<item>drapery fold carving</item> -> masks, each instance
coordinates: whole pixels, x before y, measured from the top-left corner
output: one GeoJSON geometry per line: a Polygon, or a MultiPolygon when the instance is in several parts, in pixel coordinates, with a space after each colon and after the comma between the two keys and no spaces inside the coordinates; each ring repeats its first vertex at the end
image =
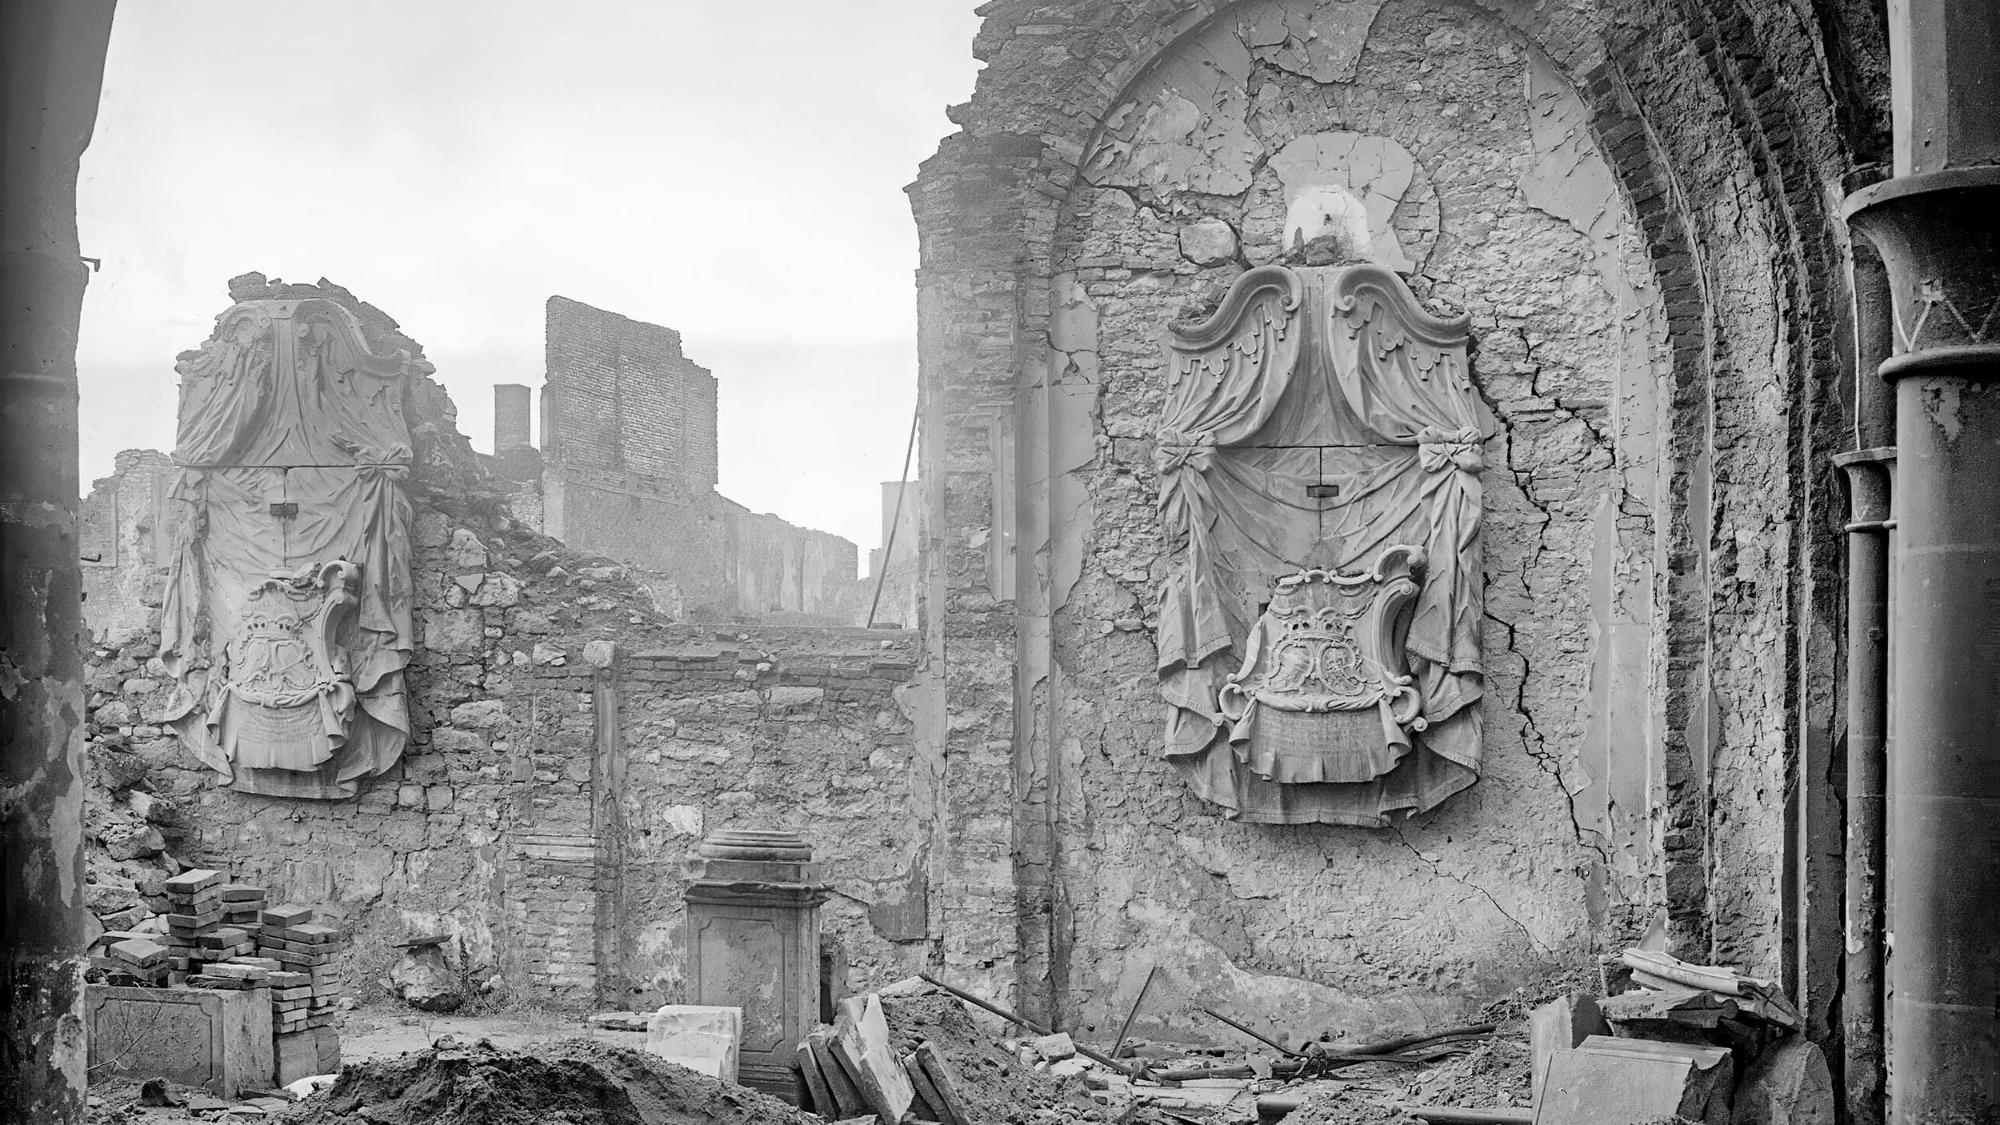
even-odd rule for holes
{"type": "Polygon", "coordinates": [[[211,338],[176,365],[183,377],[174,499],[180,515],[163,614],[161,658],[179,689],[167,720],[194,754],[243,791],[282,796],[337,798],[356,795],[361,781],[388,770],[401,756],[410,731],[403,675],[412,649],[411,506],[405,485],[412,455],[403,405],[407,377],[431,369],[420,359],[372,354],[353,315],[334,301],[316,300],[242,302],[223,313],[211,338]]]}
{"type": "Polygon", "coordinates": [[[1175,564],[1160,593],[1159,679],[1169,714],[1164,750],[1198,793],[1239,819],[1271,823],[1317,822],[1379,826],[1398,814],[1429,809],[1476,780],[1480,763],[1481,473],[1487,421],[1467,369],[1468,322],[1435,318],[1423,310],[1396,275],[1378,266],[1260,267],[1240,276],[1211,317],[1169,331],[1170,386],[1156,445],[1162,523],[1175,564]],[[1315,569],[1346,575],[1366,574],[1397,547],[1412,548],[1427,562],[1395,638],[1410,654],[1417,713],[1398,723],[1364,710],[1225,715],[1221,701],[1231,675],[1250,668],[1279,580],[1315,569]],[[1284,728],[1283,736],[1262,740],[1259,728],[1284,728]]]}

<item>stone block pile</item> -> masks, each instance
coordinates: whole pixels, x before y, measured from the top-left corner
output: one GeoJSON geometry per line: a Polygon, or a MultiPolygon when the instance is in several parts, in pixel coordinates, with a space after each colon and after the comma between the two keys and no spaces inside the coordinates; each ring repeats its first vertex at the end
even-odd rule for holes
{"type": "Polygon", "coordinates": [[[143,905],[100,917],[108,925],[92,963],[110,984],[224,990],[269,989],[278,1071],[283,1082],[340,1069],[339,1037],[333,1021],[346,984],[336,958],[347,938],[341,928],[316,921],[314,908],[307,905],[270,905],[266,888],[229,882],[221,871],[187,870],[165,882],[169,913],[149,918],[143,905]]]}
{"type": "Polygon", "coordinates": [[[196,868],[167,879],[165,890],[171,909],[166,916],[169,975],[169,983],[180,983],[189,978],[204,975],[207,966],[256,953],[256,914],[264,906],[264,889],[229,883],[222,872],[196,868]]]}
{"type": "Polygon", "coordinates": [[[274,1026],[280,1036],[331,1026],[336,1004],[344,992],[344,978],[334,959],[346,936],[340,929],[313,921],[314,913],[310,906],[284,905],[262,912],[258,953],[282,968],[283,984],[274,983],[274,1026]]]}

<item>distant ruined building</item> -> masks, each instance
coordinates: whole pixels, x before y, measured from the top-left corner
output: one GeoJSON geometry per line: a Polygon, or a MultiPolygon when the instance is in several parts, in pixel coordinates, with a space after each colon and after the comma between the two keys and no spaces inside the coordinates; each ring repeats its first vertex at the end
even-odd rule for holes
{"type": "Polygon", "coordinates": [[[495,387],[494,471],[519,483],[511,504],[521,521],[573,548],[638,567],[661,609],[670,615],[725,618],[789,613],[829,624],[856,623],[866,608],[856,582],[857,547],[845,539],[751,511],[718,493],[717,382],[708,370],[686,358],[679,332],[555,295],[547,302],[546,381],[542,395],[542,448],[534,449],[529,428],[531,389],[514,383],[495,387]]]}

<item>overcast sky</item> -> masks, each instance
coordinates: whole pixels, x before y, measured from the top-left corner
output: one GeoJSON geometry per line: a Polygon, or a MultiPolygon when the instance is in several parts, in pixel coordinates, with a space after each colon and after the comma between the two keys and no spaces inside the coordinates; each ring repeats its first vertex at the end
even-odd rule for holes
{"type": "Polygon", "coordinates": [[[697,0],[124,0],[116,17],[98,121],[78,199],[83,254],[103,260],[87,291],[80,349],[83,480],[108,475],[121,448],[172,448],[177,391],[173,356],[207,337],[231,276],[253,269],[296,282],[330,278],[395,317],[435,363],[475,447],[490,450],[493,383],[542,383],[544,300],[556,293],[682,331],[686,352],[719,378],[721,491],[740,503],[874,547],[879,537],[877,483],[898,477],[915,393],[914,228],[903,189],[951,126],[943,110],[971,94],[975,0],[771,0],[752,6],[697,0]]]}

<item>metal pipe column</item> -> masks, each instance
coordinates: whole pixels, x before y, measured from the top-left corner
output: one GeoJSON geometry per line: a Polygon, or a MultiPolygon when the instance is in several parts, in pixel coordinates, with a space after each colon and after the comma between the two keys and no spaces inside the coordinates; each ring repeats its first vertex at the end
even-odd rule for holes
{"type": "Polygon", "coordinates": [[[1892,644],[1898,661],[1893,720],[1898,748],[1889,768],[1888,930],[1892,949],[1887,1017],[1890,1121],[1917,1123],[1993,1120],[2000,1111],[2000,865],[2000,349],[1974,331],[1988,310],[2000,311],[2000,166],[1902,177],[1857,193],[1850,202],[1850,220],[1882,249],[1896,292],[1901,348],[1881,369],[1897,389],[1896,569],[1892,644]]]}
{"type": "Polygon", "coordinates": [[[1880,1125],[1883,1121],[1883,930],[1890,604],[1890,494],[1894,447],[1857,450],[1834,458],[1848,478],[1851,522],[1847,523],[1847,700],[1846,769],[1845,922],[1841,1017],[1844,1081],[1851,1125],[1880,1125]]]}
{"type": "Polygon", "coordinates": [[[1843,211],[1851,226],[1876,246],[1888,271],[1896,324],[1895,355],[1880,368],[1896,385],[1896,515],[1891,646],[1896,667],[1891,723],[1897,748],[1889,764],[1887,924],[1890,948],[1887,1035],[1889,1121],[1904,1125],[2000,1121],[2000,773],[2000,79],[2000,5],[1988,0],[1889,0],[1895,178],[1853,193],[1843,211]]]}

